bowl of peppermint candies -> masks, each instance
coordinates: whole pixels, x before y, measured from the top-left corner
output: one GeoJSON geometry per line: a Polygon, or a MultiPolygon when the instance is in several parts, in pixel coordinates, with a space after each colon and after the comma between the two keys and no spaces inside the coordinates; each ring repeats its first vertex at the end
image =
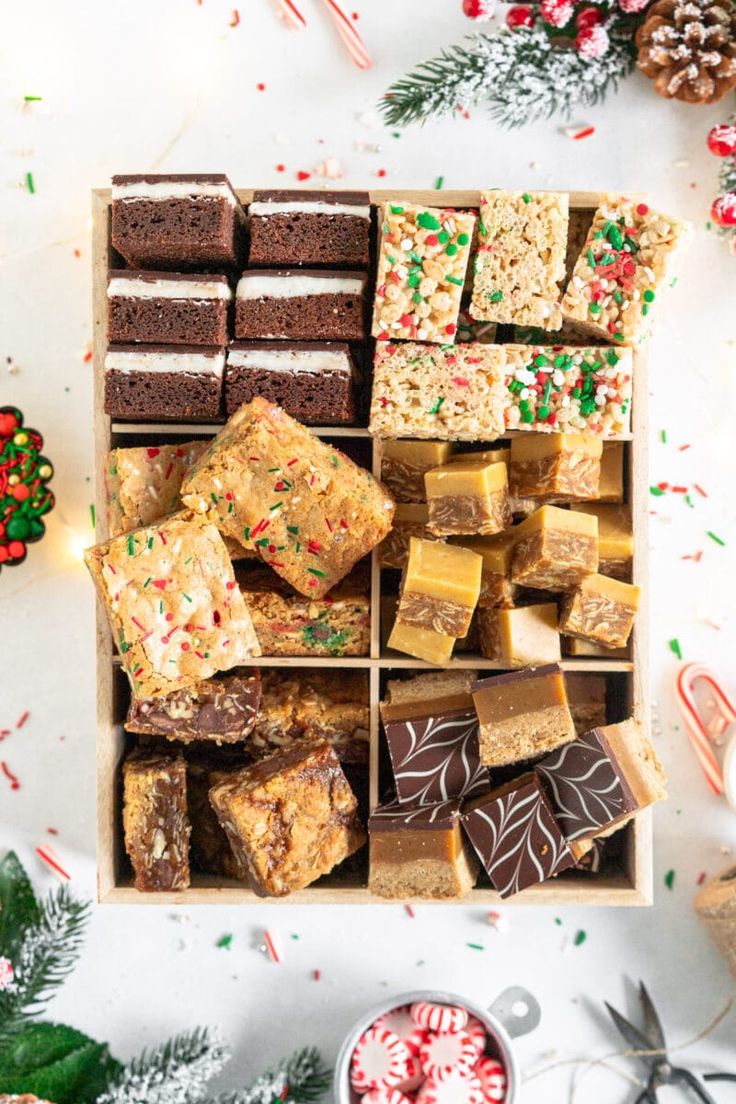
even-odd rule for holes
{"type": "Polygon", "coordinates": [[[488,1009],[450,992],[420,991],[403,994],[372,1009],[359,1020],[343,1043],[335,1069],[334,1097],[336,1104],[513,1104],[518,1098],[519,1075],[511,1040],[532,1031],[540,1021],[540,1008],[534,997],[520,986],[505,990],[488,1009]]]}

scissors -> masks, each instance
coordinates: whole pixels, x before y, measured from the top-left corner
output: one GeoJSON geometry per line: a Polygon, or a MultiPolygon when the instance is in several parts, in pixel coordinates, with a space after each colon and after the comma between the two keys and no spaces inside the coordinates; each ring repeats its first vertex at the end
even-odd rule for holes
{"type": "Polygon", "coordinates": [[[640,982],[639,993],[644,1015],[644,1031],[635,1027],[607,1002],[606,1007],[620,1033],[635,1054],[640,1054],[640,1060],[650,1069],[647,1083],[633,1104],[658,1104],[657,1090],[663,1086],[678,1085],[688,1092],[689,1097],[704,1104],[717,1104],[714,1099],[693,1073],[686,1069],[673,1066],[667,1055],[665,1038],[659,1016],[644,984],[640,982]],[[650,1054],[651,1050],[659,1053],[650,1054]]]}

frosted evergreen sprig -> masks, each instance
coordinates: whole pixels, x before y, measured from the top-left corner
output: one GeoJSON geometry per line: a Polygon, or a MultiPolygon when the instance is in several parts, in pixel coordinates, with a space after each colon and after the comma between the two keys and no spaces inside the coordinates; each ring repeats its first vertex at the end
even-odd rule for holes
{"type": "Polygon", "coordinates": [[[389,88],[379,105],[389,126],[403,126],[454,113],[457,109],[486,102],[493,118],[506,127],[519,127],[535,119],[548,117],[556,113],[569,117],[573,110],[595,105],[634,69],[636,55],[629,21],[613,13],[606,26],[612,42],[607,52],[598,59],[585,58],[574,48],[566,48],[541,25],[493,34],[468,35],[467,45],[457,44],[443,50],[439,56],[424,62],[389,88]]]}
{"type": "Polygon", "coordinates": [[[145,1051],[126,1066],[104,1095],[98,1098],[97,1104],[204,1104],[207,1086],[222,1070],[230,1057],[230,1051],[218,1034],[205,1028],[198,1028],[192,1031],[180,1034],[158,1047],[145,1051]]]}
{"type": "Polygon", "coordinates": [[[286,1104],[312,1104],[322,1099],[329,1087],[331,1079],[331,1071],[323,1066],[321,1058],[316,1048],[308,1047],[295,1053],[280,1070],[265,1074],[258,1078],[249,1089],[221,1095],[205,1104],[271,1104],[282,1101],[286,1104]]]}
{"type": "Polygon", "coordinates": [[[27,927],[18,954],[13,962],[14,984],[0,992],[0,1042],[19,1030],[42,1012],[47,1002],[71,971],[78,957],[89,912],[89,903],[75,899],[64,885],[40,904],[38,919],[27,927]]]}

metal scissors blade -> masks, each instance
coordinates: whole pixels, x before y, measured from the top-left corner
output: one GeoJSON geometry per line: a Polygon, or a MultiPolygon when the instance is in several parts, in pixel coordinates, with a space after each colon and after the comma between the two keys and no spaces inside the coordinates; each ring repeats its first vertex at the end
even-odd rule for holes
{"type": "MultiPolygon", "coordinates": [[[[661,1022],[652,1000],[643,982],[639,984],[639,994],[643,1010],[645,1026],[645,1033],[649,1041],[650,1049],[658,1049],[666,1052],[666,1042],[661,1022]]],[[[667,1057],[663,1053],[662,1058],[667,1057]]]]}
{"type": "MultiPolygon", "coordinates": [[[[635,1027],[607,1002],[604,1003],[619,1032],[632,1049],[637,1052],[641,1051],[645,1052],[657,1048],[652,1046],[651,1042],[635,1027]]],[[[649,1055],[645,1053],[637,1056],[651,1068],[661,1061],[661,1055],[649,1055]]]]}

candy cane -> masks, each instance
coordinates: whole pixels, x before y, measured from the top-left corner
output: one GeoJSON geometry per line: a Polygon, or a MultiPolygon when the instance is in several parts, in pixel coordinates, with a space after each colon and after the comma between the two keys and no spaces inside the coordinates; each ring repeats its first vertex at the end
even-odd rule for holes
{"type": "Polygon", "coordinates": [[[306,20],[302,13],[292,0],[275,0],[278,9],[286,24],[292,29],[303,29],[307,25],[306,20]]]}
{"type": "Polygon", "coordinates": [[[345,13],[336,0],[324,0],[338,31],[356,66],[362,69],[371,68],[372,60],[365,44],[349,18],[345,13]]]}
{"type": "Polygon", "coordinates": [[[719,708],[718,719],[730,724],[736,723],[736,707],[713,673],[706,665],[697,663],[688,663],[681,668],[677,677],[677,694],[681,712],[691,741],[712,791],[717,794],[722,794],[724,790],[724,779],[722,770],[711,746],[711,735],[705,727],[694,697],[694,684],[701,679],[707,683],[713,693],[719,708]]]}

